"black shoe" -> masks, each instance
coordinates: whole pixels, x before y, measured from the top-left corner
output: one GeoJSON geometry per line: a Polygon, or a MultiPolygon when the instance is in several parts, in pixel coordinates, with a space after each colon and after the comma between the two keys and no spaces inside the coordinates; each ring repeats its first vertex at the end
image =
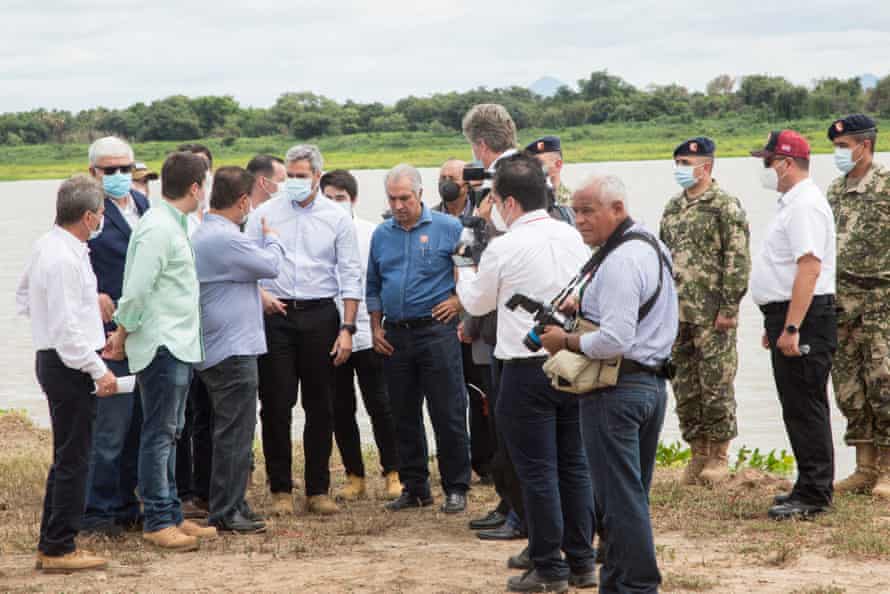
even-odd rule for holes
{"type": "Polygon", "coordinates": [[[522,576],[515,576],[508,579],[507,584],[507,591],[514,592],[556,592],[560,593],[567,592],[569,587],[568,580],[562,579],[549,579],[539,575],[534,569],[526,571],[522,576]]]}
{"type": "Polygon", "coordinates": [[[389,511],[398,511],[406,509],[426,507],[433,503],[433,499],[431,495],[419,496],[413,495],[403,491],[399,498],[384,505],[385,509],[389,511]]]}
{"type": "Polygon", "coordinates": [[[514,540],[527,538],[527,536],[517,529],[506,523],[498,528],[489,530],[481,530],[476,533],[478,538],[482,540],[514,540]]]}
{"type": "Polygon", "coordinates": [[[773,498],[773,502],[774,506],[782,505],[790,501],[791,497],[791,492],[786,494],[781,494],[777,495],[773,498]]]}
{"type": "Polygon", "coordinates": [[[452,514],[463,512],[466,508],[466,495],[463,493],[451,493],[446,495],[446,499],[440,509],[443,513],[452,514]]]}
{"type": "Polygon", "coordinates": [[[529,548],[527,545],[519,554],[509,557],[507,561],[507,567],[510,569],[514,569],[527,571],[534,567],[529,555],[529,548]]]}
{"type": "Polygon", "coordinates": [[[506,520],[506,516],[496,510],[493,510],[484,517],[471,520],[469,524],[470,529],[477,530],[497,528],[503,525],[506,520]]]}
{"type": "Polygon", "coordinates": [[[226,518],[212,523],[209,525],[216,527],[219,532],[232,532],[242,534],[255,534],[265,532],[266,528],[265,523],[258,521],[254,521],[244,516],[239,509],[226,518]]]}
{"type": "Polygon", "coordinates": [[[774,520],[801,519],[810,519],[815,516],[827,511],[826,507],[818,505],[814,505],[795,500],[789,500],[782,504],[773,506],[769,509],[768,514],[769,518],[774,520]]]}
{"type": "Polygon", "coordinates": [[[114,538],[121,537],[125,531],[123,527],[117,524],[109,522],[95,525],[87,528],[82,528],[81,531],[84,535],[101,536],[109,538],[114,538]]]}
{"type": "Polygon", "coordinates": [[[573,587],[581,589],[594,587],[597,585],[596,572],[595,568],[594,568],[582,573],[571,573],[568,580],[568,584],[573,587]]]}
{"type": "Polygon", "coordinates": [[[263,515],[256,512],[250,507],[246,500],[243,500],[239,508],[240,511],[243,516],[248,519],[255,522],[263,522],[265,519],[263,515]]]}

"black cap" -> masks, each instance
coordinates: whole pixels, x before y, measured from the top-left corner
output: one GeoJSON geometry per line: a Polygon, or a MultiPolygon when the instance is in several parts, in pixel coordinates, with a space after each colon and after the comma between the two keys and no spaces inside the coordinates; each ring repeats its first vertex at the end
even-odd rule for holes
{"type": "Polygon", "coordinates": [[[680,156],[701,156],[712,157],[716,149],[714,141],[707,137],[701,136],[687,140],[676,147],[673,154],[674,159],[680,156]]]}
{"type": "Polygon", "coordinates": [[[828,129],[828,138],[833,141],[837,137],[849,134],[855,134],[872,130],[877,131],[876,124],[871,118],[863,114],[852,114],[844,118],[834,121],[828,129]]]}
{"type": "Polygon", "coordinates": [[[561,152],[561,142],[558,136],[548,135],[535,140],[525,147],[525,151],[535,155],[543,153],[554,152],[561,152]]]}

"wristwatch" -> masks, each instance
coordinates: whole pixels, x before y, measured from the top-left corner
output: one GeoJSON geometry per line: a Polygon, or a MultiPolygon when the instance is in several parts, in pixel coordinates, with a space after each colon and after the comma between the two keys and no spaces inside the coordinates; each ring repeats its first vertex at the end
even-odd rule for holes
{"type": "Polygon", "coordinates": [[[790,335],[796,334],[799,332],[799,328],[795,325],[791,324],[787,326],[786,325],[785,332],[788,334],[792,334],[790,335]]]}
{"type": "Polygon", "coordinates": [[[357,331],[357,326],[354,324],[342,324],[340,329],[342,330],[346,330],[348,332],[352,335],[354,335],[357,331]]]}

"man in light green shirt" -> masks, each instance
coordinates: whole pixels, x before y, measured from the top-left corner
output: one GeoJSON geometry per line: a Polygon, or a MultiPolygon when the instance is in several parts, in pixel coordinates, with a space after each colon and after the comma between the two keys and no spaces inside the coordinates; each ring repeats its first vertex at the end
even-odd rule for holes
{"type": "Polygon", "coordinates": [[[195,210],[203,199],[206,162],[198,155],[180,152],[169,155],[162,168],[162,200],[142,217],[133,231],[127,251],[122,295],[114,319],[118,325],[103,354],[109,358],[120,359],[126,354],[131,371],[136,373],[141,393],[143,418],[138,481],[144,507],[144,538],[153,544],[171,550],[195,550],[198,536],[215,536],[215,529],[201,527],[183,518],[175,480],[176,440],[183,427],[186,399],[192,373],[191,365],[204,359],[200,325],[199,292],[192,249],[187,234],[187,215],[195,210]]]}

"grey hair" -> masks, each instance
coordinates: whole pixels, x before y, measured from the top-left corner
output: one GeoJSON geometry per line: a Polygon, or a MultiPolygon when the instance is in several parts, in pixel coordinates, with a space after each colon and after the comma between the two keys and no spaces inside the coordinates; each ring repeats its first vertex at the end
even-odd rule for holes
{"type": "Polygon", "coordinates": [[[626,187],[619,177],[612,175],[595,175],[587,180],[582,186],[582,189],[591,191],[598,201],[605,206],[620,202],[624,205],[625,210],[629,210],[629,204],[626,187]]]}
{"type": "Polygon", "coordinates": [[[292,147],[288,150],[285,156],[285,160],[286,164],[303,160],[309,161],[311,168],[314,173],[321,172],[323,168],[323,158],[319,149],[316,145],[308,144],[300,144],[292,147]]]}
{"type": "Polygon", "coordinates": [[[98,139],[91,144],[88,150],[89,165],[93,166],[101,159],[107,157],[128,157],[132,162],[134,159],[134,153],[132,147],[125,141],[115,136],[107,136],[98,139]]]}
{"type": "Polygon", "coordinates": [[[96,179],[82,174],[78,174],[64,181],[60,187],[57,194],[55,223],[60,226],[72,224],[78,222],[88,210],[97,213],[104,198],[103,186],[96,179]]]}
{"type": "Polygon", "coordinates": [[[462,133],[472,145],[482,141],[493,151],[500,153],[517,146],[517,129],[514,121],[505,107],[499,104],[490,103],[475,105],[467,112],[462,121],[462,133]]]}
{"type": "Polygon", "coordinates": [[[386,190],[391,182],[397,181],[404,177],[408,177],[411,182],[411,187],[415,195],[419,195],[422,189],[422,178],[420,173],[413,165],[402,163],[393,167],[386,175],[384,181],[384,189],[386,190]]]}

